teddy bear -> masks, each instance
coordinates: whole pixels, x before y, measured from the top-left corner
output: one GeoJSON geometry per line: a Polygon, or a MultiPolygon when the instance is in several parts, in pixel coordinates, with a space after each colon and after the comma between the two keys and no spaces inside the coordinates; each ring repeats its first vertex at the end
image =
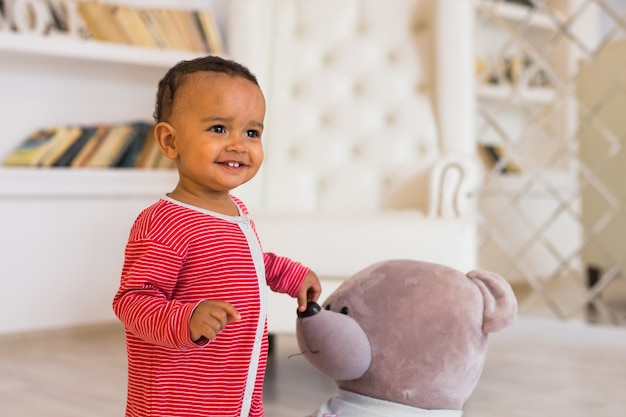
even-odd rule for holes
{"type": "Polygon", "coordinates": [[[517,301],[511,287],[504,278],[494,272],[475,270],[466,274],[447,266],[414,260],[394,259],[375,263],[348,278],[320,305],[310,302],[305,312],[298,312],[296,335],[298,346],[309,363],[336,382],[338,395],[327,400],[311,417],[456,416],[461,416],[463,407],[475,388],[483,369],[488,347],[488,334],[510,328],[517,318],[517,301]]]}

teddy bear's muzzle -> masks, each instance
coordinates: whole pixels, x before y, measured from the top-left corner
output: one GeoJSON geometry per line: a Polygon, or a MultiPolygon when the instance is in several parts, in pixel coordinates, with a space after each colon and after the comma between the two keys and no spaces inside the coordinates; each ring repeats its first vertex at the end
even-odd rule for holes
{"type": "Polygon", "coordinates": [[[316,303],[309,302],[306,311],[298,313],[298,318],[296,324],[296,333],[298,345],[306,359],[316,368],[331,378],[337,380],[352,380],[362,377],[370,367],[372,360],[372,348],[368,338],[364,331],[358,323],[346,313],[323,309],[316,303]]]}

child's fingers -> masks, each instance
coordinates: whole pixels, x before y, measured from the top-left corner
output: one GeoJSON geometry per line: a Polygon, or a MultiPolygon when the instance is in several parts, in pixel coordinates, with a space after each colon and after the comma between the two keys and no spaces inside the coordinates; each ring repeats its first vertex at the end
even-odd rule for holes
{"type": "Polygon", "coordinates": [[[321,294],[321,285],[317,276],[313,271],[309,271],[301,287],[300,291],[296,295],[298,303],[298,311],[303,312],[306,310],[309,301],[317,302],[318,299],[321,294]]]}
{"type": "Polygon", "coordinates": [[[318,284],[311,287],[307,292],[307,300],[310,301],[317,302],[321,294],[321,285],[318,284]]]}
{"type": "Polygon", "coordinates": [[[208,300],[201,303],[196,309],[192,317],[190,328],[192,336],[192,340],[197,340],[201,335],[210,340],[214,340],[219,332],[224,330],[227,324],[239,320],[240,316],[236,308],[229,303],[218,300],[208,300]]]}
{"type": "Polygon", "coordinates": [[[228,323],[240,320],[240,315],[236,308],[230,304],[229,303],[225,303],[225,308],[224,308],[227,314],[227,323],[228,323]]]}
{"type": "Polygon", "coordinates": [[[217,301],[213,306],[218,308],[213,309],[211,316],[217,321],[217,325],[216,329],[218,332],[224,329],[228,323],[236,321],[240,319],[240,316],[237,310],[229,303],[221,301],[217,301]]]}
{"type": "Polygon", "coordinates": [[[309,300],[308,293],[305,291],[301,291],[301,292],[297,294],[298,307],[298,311],[302,312],[306,311],[308,302],[309,300]]]}

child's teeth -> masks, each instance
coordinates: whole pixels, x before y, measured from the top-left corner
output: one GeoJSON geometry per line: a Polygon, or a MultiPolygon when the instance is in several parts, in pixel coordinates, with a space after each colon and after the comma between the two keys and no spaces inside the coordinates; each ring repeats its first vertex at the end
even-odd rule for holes
{"type": "Polygon", "coordinates": [[[230,162],[227,164],[231,167],[239,167],[239,163],[234,162],[230,162]]]}

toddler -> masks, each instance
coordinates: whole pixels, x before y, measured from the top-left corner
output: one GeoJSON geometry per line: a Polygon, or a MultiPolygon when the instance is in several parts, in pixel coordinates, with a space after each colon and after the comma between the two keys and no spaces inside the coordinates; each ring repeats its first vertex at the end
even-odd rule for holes
{"type": "Polygon", "coordinates": [[[155,138],[163,154],[176,162],[179,180],[174,190],[140,213],[130,231],[119,288],[113,300],[113,310],[125,326],[128,361],[127,417],[152,416],[168,417],[183,416],[263,416],[262,389],[268,350],[266,316],[267,288],[297,297],[298,309],[303,311],[308,301],[316,301],[322,291],[317,276],[301,263],[263,251],[245,205],[229,192],[255,176],[263,160],[262,136],[266,102],[255,77],[246,67],[213,55],[179,63],[170,69],[159,83],[155,111],[155,138]]]}

